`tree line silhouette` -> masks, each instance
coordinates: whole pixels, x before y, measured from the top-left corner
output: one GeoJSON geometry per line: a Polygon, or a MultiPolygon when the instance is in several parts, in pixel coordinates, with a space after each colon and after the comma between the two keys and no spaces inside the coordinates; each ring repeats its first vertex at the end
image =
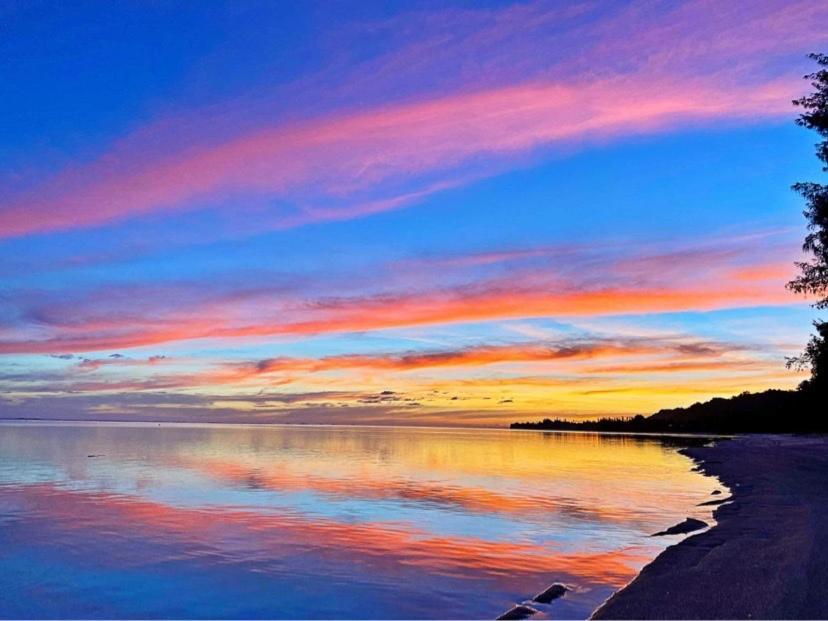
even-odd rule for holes
{"type": "MultiPolygon", "coordinates": [[[[810,377],[802,382],[796,390],[769,390],[758,393],[746,392],[730,398],[716,398],[684,408],[664,409],[649,416],[620,417],[580,422],[548,418],[538,422],[518,422],[511,425],[512,429],[526,429],[674,433],[828,432],[828,419],[822,411],[828,401],[828,322],[817,318],[813,323],[816,330],[800,355],[786,360],[787,367],[801,370],[810,369],[810,377]]],[[[807,222],[807,232],[803,245],[808,260],[797,262],[799,273],[786,287],[796,293],[815,297],[814,307],[819,310],[828,309],[828,185],[815,182],[800,182],[792,187],[805,199],[806,207],[803,213],[807,222]]],[[[817,63],[817,70],[805,76],[813,88],[813,92],[792,102],[803,110],[796,120],[798,125],[817,132],[822,140],[816,144],[816,155],[823,164],[822,172],[828,172],[828,55],[815,53],[808,56],[817,63]]]]}

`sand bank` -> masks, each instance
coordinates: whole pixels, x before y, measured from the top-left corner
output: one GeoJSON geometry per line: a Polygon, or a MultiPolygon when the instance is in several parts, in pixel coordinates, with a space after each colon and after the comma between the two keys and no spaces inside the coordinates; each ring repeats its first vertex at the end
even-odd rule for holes
{"type": "Polygon", "coordinates": [[[715,511],[716,525],[708,531],[692,536],[667,549],[645,568],[633,582],[612,597],[593,614],[594,619],[782,619],[793,618],[828,619],[828,437],[743,436],[721,441],[712,446],[686,449],[685,453],[695,459],[704,473],[716,476],[732,491],[732,501],[719,505],[715,511]]]}

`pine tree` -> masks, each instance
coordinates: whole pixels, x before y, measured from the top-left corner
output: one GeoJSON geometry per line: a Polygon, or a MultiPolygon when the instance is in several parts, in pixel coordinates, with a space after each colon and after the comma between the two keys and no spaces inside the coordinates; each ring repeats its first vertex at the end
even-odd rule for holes
{"type": "MultiPolygon", "coordinates": [[[[809,260],[797,263],[800,274],[786,285],[794,292],[817,297],[814,306],[818,309],[828,309],[828,185],[812,182],[796,183],[792,188],[805,198],[806,204],[805,214],[808,230],[802,249],[811,256],[809,260]]],[[[811,54],[810,58],[814,59],[820,67],[814,73],[804,76],[811,82],[814,92],[792,103],[803,110],[797,120],[797,124],[817,132],[824,139],[816,145],[816,155],[825,165],[822,170],[828,173],[828,54],[811,54]]],[[[802,383],[801,389],[823,393],[828,392],[828,322],[819,320],[813,322],[817,333],[813,336],[801,355],[788,361],[789,366],[811,369],[811,378],[802,383]]]]}

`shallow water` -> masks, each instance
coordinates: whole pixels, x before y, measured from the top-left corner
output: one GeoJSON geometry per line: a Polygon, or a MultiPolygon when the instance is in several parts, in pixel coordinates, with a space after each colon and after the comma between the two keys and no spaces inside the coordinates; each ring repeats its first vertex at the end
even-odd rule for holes
{"type": "Polygon", "coordinates": [[[542,609],[538,618],[584,618],[667,545],[681,537],[647,537],[691,515],[710,521],[710,508],[694,506],[707,499],[718,482],[691,471],[692,462],[655,438],[531,432],[394,428],[117,424],[0,424],[0,618],[492,618],[558,580],[577,589],[542,609]]]}

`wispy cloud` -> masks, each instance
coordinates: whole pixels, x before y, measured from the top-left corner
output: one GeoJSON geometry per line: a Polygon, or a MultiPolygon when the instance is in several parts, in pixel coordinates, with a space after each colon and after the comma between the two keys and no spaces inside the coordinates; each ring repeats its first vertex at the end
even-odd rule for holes
{"type": "Polygon", "coordinates": [[[249,363],[230,364],[226,369],[209,375],[212,381],[237,382],[247,379],[283,373],[312,373],[358,369],[399,372],[440,367],[475,367],[518,362],[530,362],[573,361],[598,358],[668,354],[678,357],[690,357],[715,358],[727,353],[745,349],[741,345],[683,339],[631,338],[584,338],[552,342],[536,342],[495,345],[481,345],[452,350],[377,354],[356,354],[329,356],[316,359],[282,357],[265,359],[249,363]]]}
{"type": "MultiPolygon", "coordinates": [[[[148,128],[120,141],[117,147],[94,162],[66,169],[25,195],[7,199],[0,210],[0,235],[7,237],[97,225],[132,217],[216,207],[229,199],[233,209],[246,202],[255,203],[261,228],[277,228],[317,221],[348,218],[395,208],[453,181],[459,173],[476,175],[538,149],[668,130],[694,122],[751,121],[790,113],[790,100],[799,84],[795,77],[779,78],[758,55],[798,53],[824,36],[818,25],[828,11],[808,2],[796,9],[785,3],[767,2],[758,7],[727,11],[706,3],[682,5],[674,12],[660,6],[648,13],[638,6],[607,22],[590,23],[588,30],[596,38],[587,55],[597,65],[587,72],[580,57],[556,58],[550,67],[537,66],[528,82],[518,74],[491,84],[442,85],[391,103],[375,103],[364,109],[330,110],[310,120],[284,120],[263,114],[258,123],[243,122],[241,134],[228,131],[227,119],[216,130],[208,115],[201,121],[188,119],[182,131],[170,120],[158,121],[156,129],[187,141],[166,144],[163,138],[148,141],[148,128]],[[641,30],[641,36],[629,37],[627,32],[641,30]],[[671,53],[663,52],[668,40],[671,53]]],[[[491,42],[500,36],[489,18],[465,45],[478,45],[481,59],[492,54],[491,42]]],[[[544,10],[535,9],[535,43],[555,41],[555,24],[544,10]]],[[[395,49],[376,61],[391,67],[412,53],[395,49]]],[[[532,12],[526,7],[506,9],[497,27],[512,29],[510,14],[532,12]]],[[[478,50],[473,47],[466,52],[473,58],[478,50]]],[[[510,58],[496,60],[507,67],[510,58]]]]}
{"type": "MultiPolygon", "coordinates": [[[[716,243],[694,248],[676,248],[669,252],[642,244],[641,248],[622,247],[611,252],[582,248],[544,249],[541,262],[514,260],[537,256],[538,249],[451,257],[453,269],[441,259],[443,270],[422,288],[411,291],[412,270],[424,269],[432,273],[429,265],[407,264],[396,278],[397,264],[377,271],[380,290],[376,293],[325,294],[324,289],[343,285],[330,280],[306,281],[301,289],[292,283],[250,284],[232,274],[206,288],[194,283],[158,284],[144,288],[139,295],[137,287],[97,289],[70,297],[19,294],[15,303],[21,306],[5,337],[0,330],[0,352],[59,354],[124,349],[197,339],[244,339],[382,330],[407,327],[542,317],[570,317],[698,311],[765,305],[784,305],[796,302],[784,288],[782,276],[794,257],[790,250],[766,240],[762,250],[738,240],[719,239],[716,243]],[[483,272],[479,272],[481,255],[486,258],[483,272]]],[[[367,282],[356,274],[345,279],[367,282]]]]}
{"type": "MultiPolygon", "coordinates": [[[[103,367],[112,366],[124,367],[125,366],[137,366],[156,365],[168,359],[163,355],[154,355],[147,358],[139,359],[130,358],[121,354],[112,354],[105,358],[82,358],[77,362],[76,367],[81,370],[90,371],[96,370],[103,367]]],[[[65,355],[55,357],[66,359],[65,355]]]]}

